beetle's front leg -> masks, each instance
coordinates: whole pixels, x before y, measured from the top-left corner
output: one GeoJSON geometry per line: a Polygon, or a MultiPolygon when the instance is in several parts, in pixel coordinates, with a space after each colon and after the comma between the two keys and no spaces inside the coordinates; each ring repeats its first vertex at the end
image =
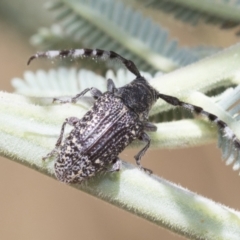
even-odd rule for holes
{"type": "Polygon", "coordinates": [[[68,124],[71,126],[75,126],[76,124],[79,120],[78,118],[74,117],[69,117],[71,118],[67,118],[62,125],[62,126],[61,130],[60,135],[55,145],[55,148],[49,153],[44,157],[41,159],[46,160],[48,158],[49,158],[57,154],[58,154],[58,149],[61,144],[63,137],[64,131],[67,123],[68,124]]]}
{"type": "Polygon", "coordinates": [[[75,103],[83,96],[88,92],[90,91],[91,94],[94,98],[95,99],[99,98],[102,94],[102,92],[96,88],[92,87],[93,88],[87,88],[80,93],[73,97],[69,99],[65,100],[64,100],[60,98],[55,98],[54,97],[53,102],[59,101],[58,102],[62,104],[67,103],[75,103]]]}

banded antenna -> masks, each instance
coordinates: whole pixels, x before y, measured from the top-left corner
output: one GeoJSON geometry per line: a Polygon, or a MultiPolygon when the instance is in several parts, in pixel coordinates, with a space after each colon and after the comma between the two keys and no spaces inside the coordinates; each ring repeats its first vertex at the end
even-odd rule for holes
{"type": "Polygon", "coordinates": [[[27,63],[28,65],[30,64],[32,60],[39,58],[46,58],[50,59],[61,58],[69,57],[75,59],[84,57],[88,57],[94,59],[105,61],[114,60],[116,60],[121,63],[131,72],[137,77],[142,77],[139,71],[134,63],[130,60],[128,60],[124,58],[118,54],[112,51],[108,51],[97,49],[90,49],[84,48],[86,49],[80,49],[60,50],[55,50],[43,52],[39,52],[34,55],[30,57],[27,63]]]}

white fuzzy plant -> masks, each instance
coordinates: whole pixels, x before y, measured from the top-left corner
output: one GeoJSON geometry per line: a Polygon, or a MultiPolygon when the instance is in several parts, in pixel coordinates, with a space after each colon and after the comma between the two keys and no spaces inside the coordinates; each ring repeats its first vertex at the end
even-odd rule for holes
{"type": "MultiPolygon", "coordinates": [[[[102,87],[106,85],[106,78],[110,77],[114,79],[118,85],[123,85],[132,77],[122,71],[118,71],[116,77],[110,70],[105,78],[101,77],[90,71],[71,69],[59,69],[46,72],[41,70],[36,73],[26,72],[23,79],[13,79],[13,85],[17,92],[25,96],[1,92],[0,119],[0,151],[1,155],[37,170],[54,178],[54,160],[42,162],[42,157],[54,147],[61,125],[65,118],[71,116],[82,117],[87,110],[89,105],[88,101],[83,100],[78,104],[52,104],[50,99],[57,95],[72,95],[89,86],[94,86],[104,90],[102,87]]],[[[183,236],[190,239],[223,239],[240,240],[240,213],[234,210],[191,192],[177,185],[153,175],[149,175],[141,171],[135,166],[123,162],[123,168],[119,173],[109,174],[100,174],[84,184],[72,184],[73,187],[86,192],[133,213],[183,236]]],[[[156,76],[149,81],[155,88],[162,92],[173,95],[202,107],[208,111],[215,114],[228,123],[235,133],[240,137],[240,129],[238,125],[239,103],[239,87],[229,89],[217,97],[210,98],[199,92],[205,91],[220,85],[238,84],[240,80],[238,75],[240,56],[240,45],[236,45],[209,58],[167,74],[156,76]]],[[[167,147],[171,148],[203,144],[217,140],[217,131],[210,123],[194,119],[170,122],[157,123],[158,131],[151,135],[155,147],[167,147]]],[[[228,164],[234,162],[234,170],[239,170],[239,154],[219,131],[219,146],[228,164]]],[[[153,109],[151,115],[165,111],[172,107],[159,100],[153,109]]]]}
{"type": "MultiPolygon", "coordinates": [[[[73,48],[83,46],[113,50],[135,62],[139,69],[152,73],[158,71],[171,72],[164,75],[146,76],[154,87],[162,93],[175,96],[187,102],[197,105],[214,114],[227,123],[237,136],[240,137],[239,117],[240,111],[240,90],[238,85],[240,81],[239,73],[240,69],[240,44],[234,46],[206,59],[196,62],[204,56],[216,51],[216,49],[202,47],[195,49],[179,48],[176,40],[170,39],[166,30],[136,10],[138,5],[145,6],[144,0],[131,1],[110,0],[60,0],[47,6],[56,12],[58,23],[49,28],[41,28],[31,41],[40,48],[51,49],[63,49],[68,43],[73,48]],[[204,93],[222,86],[226,89],[223,93],[215,97],[207,97],[204,93]],[[235,84],[236,88],[228,88],[235,84]],[[130,1],[134,8],[129,7],[130,1]]],[[[58,96],[72,96],[87,87],[96,87],[104,91],[106,84],[106,78],[111,78],[121,87],[134,77],[120,69],[115,76],[110,70],[105,77],[97,76],[93,71],[60,68],[56,70],[31,72],[26,72],[23,79],[14,79],[13,84],[17,94],[11,94],[1,91],[0,118],[0,154],[10,159],[35,169],[54,178],[54,160],[42,162],[42,157],[52,150],[59,135],[61,125],[66,117],[73,116],[81,118],[91,105],[93,100],[87,98],[77,104],[52,104],[51,99],[58,96]]],[[[71,186],[95,196],[140,216],[156,224],[166,228],[189,239],[208,239],[240,240],[240,213],[189,191],[179,186],[153,175],[149,176],[130,164],[123,162],[123,168],[119,173],[109,174],[100,174],[82,185],[76,184],[71,186]]],[[[232,164],[234,170],[240,170],[240,154],[217,128],[210,123],[200,119],[184,119],[177,121],[156,123],[159,131],[151,134],[152,146],[159,148],[178,148],[206,144],[218,140],[218,145],[227,164],[232,164]]],[[[192,0],[170,1],[150,1],[154,9],[165,10],[184,20],[195,24],[199,19],[199,13],[203,14],[205,20],[218,20],[222,26],[239,24],[238,1],[212,0],[197,1],[192,0]]],[[[174,108],[160,99],[152,109],[150,116],[162,115],[174,108]]]]}

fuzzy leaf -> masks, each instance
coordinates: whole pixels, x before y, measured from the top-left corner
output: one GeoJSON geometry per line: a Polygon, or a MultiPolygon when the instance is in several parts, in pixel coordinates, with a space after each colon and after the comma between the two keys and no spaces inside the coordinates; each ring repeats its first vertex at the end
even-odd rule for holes
{"type": "MultiPolygon", "coordinates": [[[[151,72],[158,70],[167,72],[196,61],[201,58],[197,51],[192,52],[186,48],[180,48],[177,41],[168,37],[168,32],[159,25],[153,23],[151,19],[147,18],[139,12],[119,1],[101,0],[83,1],[85,0],[62,0],[51,4],[47,7],[54,10],[57,19],[61,24],[64,30],[64,35],[76,42],[71,46],[74,47],[81,42],[86,47],[115,50],[121,55],[134,60],[141,70],[151,72]]],[[[44,37],[41,32],[34,36],[34,42],[43,42],[44,37]]],[[[45,37],[47,46],[49,45],[49,40],[45,37]]]]}
{"type": "MultiPolygon", "coordinates": [[[[150,176],[129,164],[123,162],[123,168],[119,173],[111,174],[101,174],[91,179],[84,184],[72,184],[71,186],[88,193],[114,205],[126,210],[160,226],[168,229],[180,235],[190,239],[211,239],[238,240],[240,237],[240,213],[234,210],[193,193],[179,186],[157,177],[153,175],[150,176]]],[[[52,177],[54,176],[54,161],[42,161],[42,156],[46,155],[54,146],[59,130],[64,118],[74,115],[80,117],[83,113],[81,107],[72,104],[43,106],[38,106],[32,103],[31,99],[13,94],[0,92],[1,103],[0,108],[0,155],[4,156],[15,161],[32,168],[52,177]]]]}
{"type": "MultiPolygon", "coordinates": [[[[240,136],[240,132],[238,127],[239,123],[240,115],[240,85],[234,89],[229,89],[226,94],[224,94],[220,101],[219,99],[218,105],[222,107],[224,110],[228,112],[228,113],[234,121],[231,125],[232,130],[234,128],[237,135],[240,136]]],[[[234,146],[232,142],[227,140],[227,138],[222,135],[219,135],[219,145],[223,150],[223,158],[226,162],[227,165],[232,164],[233,164],[233,170],[239,171],[240,167],[240,157],[239,150],[234,146]]]]}
{"type": "Polygon", "coordinates": [[[204,0],[200,1],[190,0],[153,0],[147,1],[137,0],[135,1],[143,5],[151,7],[174,15],[178,19],[190,24],[195,25],[201,20],[205,21],[206,23],[219,25],[223,28],[232,28],[237,26],[240,22],[240,10],[239,1],[221,0],[204,0]]]}

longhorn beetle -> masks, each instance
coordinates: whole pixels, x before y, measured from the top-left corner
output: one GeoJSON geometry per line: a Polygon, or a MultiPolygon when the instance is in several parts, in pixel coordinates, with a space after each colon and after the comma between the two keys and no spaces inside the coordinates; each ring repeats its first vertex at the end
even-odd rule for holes
{"type": "Polygon", "coordinates": [[[151,172],[141,166],[141,159],[149,147],[151,140],[145,131],[156,131],[157,127],[148,121],[149,112],[152,106],[159,98],[174,106],[180,106],[197,114],[205,116],[212,122],[216,124],[226,137],[233,142],[236,148],[240,150],[240,141],[226,123],[221,120],[216,116],[210,113],[205,111],[200,107],[180,101],[178,98],[160,93],[150,85],[146,79],[142,76],[133,62],[112,51],[106,51],[98,49],[77,49],[71,50],[50,51],[37,53],[28,59],[28,65],[34,58],[62,58],[69,57],[74,59],[84,57],[103,60],[116,60],[122,63],[131,72],[137,77],[128,84],[120,88],[116,88],[114,82],[110,79],[107,80],[107,91],[103,93],[94,87],[86,89],[69,100],[63,100],[56,98],[52,99],[61,103],[76,103],[85,93],[90,92],[93,97],[96,101],[90,110],[80,119],[74,117],[70,117],[65,120],[62,126],[60,135],[54,149],[42,159],[48,158],[56,154],[55,169],[56,177],[61,181],[68,183],[72,183],[81,182],[93,176],[98,172],[103,171],[119,171],[121,167],[121,162],[118,156],[133,140],[138,139],[146,143],[135,157],[136,162],[139,168],[151,172]],[[73,128],[69,135],[63,140],[64,129],[67,124],[71,125],[73,128]]]}

